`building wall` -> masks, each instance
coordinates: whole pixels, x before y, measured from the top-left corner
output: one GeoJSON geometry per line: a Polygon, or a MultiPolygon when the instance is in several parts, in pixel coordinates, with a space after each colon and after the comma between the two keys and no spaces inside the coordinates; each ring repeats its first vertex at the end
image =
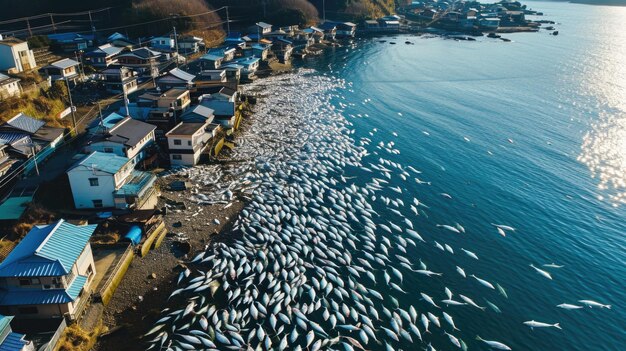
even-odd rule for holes
{"type": "Polygon", "coordinates": [[[170,159],[171,165],[176,166],[193,166],[197,164],[199,160],[201,152],[199,152],[199,151],[194,154],[177,154],[174,149],[170,153],[170,159]],[[174,159],[175,155],[180,155],[182,159],[178,160],[174,159]]]}
{"type": "Polygon", "coordinates": [[[17,317],[29,318],[38,319],[45,319],[53,317],[62,317],[66,313],[70,312],[71,306],[71,302],[66,304],[35,305],[33,306],[3,306],[3,314],[8,315],[13,315],[17,317]],[[21,308],[25,307],[36,307],[38,313],[32,314],[23,314],[21,308]]]}
{"type": "Polygon", "coordinates": [[[92,170],[82,166],[79,166],[68,172],[68,176],[74,200],[75,208],[80,209],[95,208],[92,200],[102,200],[103,207],[114,207],[114,202],[113,193],[116,189],[113,175],[98,171],[93,172],[92,170]],[[98,178],[98,186],[91,186],[88,178],[98,178]]]}
{"type": "Polygon", "coordinates": [[[85,152],[90,153],[96,151],[107,153],[111,153],[119,156],[126,157],[125,150],[124,152],[125,147],[121,144],[108,141],[97,142],[92,144],[85,147],[85,152]]]}
{"type": "Polygon", "coordinates": [[[4,45],[0,44],[0,70],[4,70],[8,71],[14,68],[16,68],[17,73],[22,71],[21,65],[17,59],[17,63],[14,57],[13,52],[12,46],[8,45],[4,45]]]}
{"type": "Polygon", "coordinates": [[[10,97],[11,96],[20,96],[21,94],[21,87],[18,81],[14,81],[16,82],[11,82],[11,83],[0,86],[0,98],[10,97]]]}
{"type": "Polygon", "coordinates": [[[144,147],[151,143],[155,141],[155,137],[154,132],[153,130],[152,132],[141,140],[136,146],[132,148],[128,148],[126,157],[132,159],[139,154],[144,147]]]}

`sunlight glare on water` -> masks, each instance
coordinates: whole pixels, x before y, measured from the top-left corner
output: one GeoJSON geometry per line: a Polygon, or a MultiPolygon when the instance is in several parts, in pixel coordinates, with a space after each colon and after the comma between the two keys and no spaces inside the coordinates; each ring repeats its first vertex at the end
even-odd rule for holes
{"type": "MultiPolygon", "coordinates": [[[[599,199],[608,201],[614,206],[626,203],[626,32],[617,32],[613,35],[604,37],[600,41],[593,56],[595,62],[588,64],[595,69],[583,80],[592,95],[605,104],[596,122],[591,125],[590,129],[584,136],[580,155],[578,159],[588,167],[592,175],[597,181],[600,192],[599,199]]],[[[600,8],[605,11],[612,11],[610,18],[614,21],[626,22],[626,8],[600,8]]],[[[606,27],[614,23],[604,23],[606,27]]]]}

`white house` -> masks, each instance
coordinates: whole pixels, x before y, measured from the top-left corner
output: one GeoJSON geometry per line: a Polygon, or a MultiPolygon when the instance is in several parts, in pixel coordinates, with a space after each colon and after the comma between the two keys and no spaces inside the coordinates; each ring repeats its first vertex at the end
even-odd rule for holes
{"type": "Polygon", "coordinates": [[[166,134],[168,141],[168,145],[170,157],[171,166],[193,166],[197,164],[203,151],[206,149],[208,141],[212,138],[212,134],[206,132],[206,129],[210,122],[209,120],[203,123],[191,123],[181,122],[166,134]]]}
{"type": "Polygon", "coordinates": [[[153,174],[134,170],[132,160],[114,154],[95,151],[84,158],[69,169],[67,173],[74,200],[75,208],[81,209],[116,208],[121,209],[131,207],[142,209],[154,206],[154,199],[157,192],[153,186],[156,178],[153,174]]]}
{"type": "Polygon", "coordinates": [[[154,49],[160,50],[164,50],[169,51],[175,48],[175,41],[173,38],[169,37],[155,37],[150,40],[150,47],[154,49]]]}
{"type": "Polygon", "coordinates": [[[90,287],[96,272],[95,266],[89,240],[97,225],[76,226],[60,219],[57,223],[35,226],[30,231],[0,264],[0,313],[25,318],[46,318],[67,316],[73,320],[83,309],[89,297],[90,287]]]}
{"type": "Polygon", "coordinates": [[[75,82],[79,77],[78,68],[80,62],[67,58],[60,60],[56,61],[45,67],[41,69],[42,72],[53,80],[61,80],[66,79],[70,81],[75,82]]]}
{"type": "Polygon", "coordinates": [[[15,38],[8,38],[0,41],[0,70],[4,70],[10,73],[17,73],[30,70],[36,68],[35,58],[33,52],[29,48],[28,43],[15,38]]]}
{"type": "Polygon", "coordinates": [[[127,117],[117,123],[105,133],[97,134],[94,137],[85,148],[86,153],[90,153],[96,151],[113,154],[131,159],[135,164],[146,157],[146,147],[155,143],[155,130],[157,126],[127,117]]]}
{"type": "Polygon", "coordinates": [[[0,73],[0,99],[15,96],[20,96],[22,91],[20,83],[20,79],[10,77],[0,73]]]}

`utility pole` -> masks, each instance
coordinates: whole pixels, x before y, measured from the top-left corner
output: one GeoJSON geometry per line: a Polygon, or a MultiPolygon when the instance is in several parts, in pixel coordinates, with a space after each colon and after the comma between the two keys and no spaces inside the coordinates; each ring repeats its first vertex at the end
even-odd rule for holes
{"type": "Polygon", "coordinates": [[[35,151],[33,144],[31,144],[31,150],[33,157],[33,159],[37,176],[39,176],[40,175],[38,166],[36,158],[37,157],[37,153],[35,151]]]}
{"type": "Polygon", "coordinates": [[[68,89],[68,94],[70,105],[72,118],[73,128],[76,134],[77,132],[78,134],[76,119],[75,113],[75,109],[73,104],[70,86],[67,77],[65,77],[65,81],[68,89]]]}
{"type": "Polygon", "coordinates": [[[54,32],[56,33],[56,28],[53,16],[54,15],[50,14],[50,19],[52,26],[54,32]]]}
{"type": "Polygon", "coordinates": [[[231,36],[230,35],[230,27],[229,12],[229,8],[230,7],[226,6],[226,10],[227,24],[227,37],[231,36]]]}
{"type": "Polygon", "coordinates": [[[180,66],[179,65],[178,52],[178,44],[176,28],[177,27],[173,26],[174,39],[175,43],[176,57],[176,67],[180,66]]]}
{"type": "Polygon", "coordinates": [[[129,108],[128,103],[129,103],[126,90],[125,88],[123,89],[124,93],[124,102],[126,114],[126,117],[130,117],[129,108]]]}
{"type": "Polygon", "coordinates": [[[26,21],[27,27],[29,34],[30,37],[32,37],[32,32],[29,20],[27,17],[26,21]]]}

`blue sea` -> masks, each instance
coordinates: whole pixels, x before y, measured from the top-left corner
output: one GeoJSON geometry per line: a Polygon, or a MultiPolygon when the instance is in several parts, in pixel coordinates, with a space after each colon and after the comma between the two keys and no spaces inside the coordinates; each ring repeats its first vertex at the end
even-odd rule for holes
{"type": "MultiPolygon", "coordinates": [[[[335,103],[355,102],[354,106],[345,107],[344,112],[355,126],[355,138],[370,137],[375,145],[380,140],[367,134],[375,128],[401,151],[393,160],[419,168],[422,180],[432,182],[432,186],[408,185],[420,200],[429,206],[429,219],[415,223],[419,232],[440,235],[441,240],[457,248],[464,247],[480,254],[480,260],[471,263],[472,273],[504,286],[509,298],[488,296],[504,313],[479,313],[466,309],[454,310],[457,324],[463,326],[457,336],[469,341],[470,349],[488,349],[472,339],[476,336],[504,342],[515,350],[626,350],[626,85],[626,8],[551,2],[528,2],[529,7],[544,12],[543,19],[554,20],[560,35],[554,37],[544,30],[537,33],[504,34],[512,43],[482,37],[475,41],[456,41],[439,37],[402,35],[357,40],[353,46],[332,49],[322,58],[310,59],[306,65],[330,76],[344,79],[353,85],[335,103]],[[611,309],[564,310],[555,306],[562,303],[576,304],[585,298],[613,305],[611,309]],[[559,322],[563,329],[531,329],[521,323],[530,320],[553,323],[559,322]],[[459,223],[465,227],[467,235],[451,235],[435,225],[459,223]],[[528,265],[538,266],[551,263],[565,266],[559,269],[540,267],[552,273],[553,280],[546,279],[528,265]],[[490,223],[507,224],[518,229],[502,237],[490,223]]],[[[453,291],[467,291],[478,297],[487,290],[470,279],[444,279],[456,275],[453,262],[444,266],[443,284],[453,291]]],[[[437,260],[454,260],[437,249],[419,251],[419,258],[437,265],[437,260]]],[[[409,276],[403,285],[414,293],[405,299],[418,301],[420,286],[409,276]]],[[[426,337],[445,349],[454,348],[440,332],[426,337]]]]}
{"type": "Polygon", "coordinates": [[[594,6],[554,2],[531,2],[560,32],[556,36],[547,31],[504,35],[510,42],[482,37],[474,41],[459,41],[431,35],[402,35],[360,39],[328,50],[320,57],[307,58],[298,71],[259,80],[244,89],[259,96],[249,127],[242,132],[231,155],[242,163],[225,167],[224,173],[235,175],[229,184],[215,186],[217,165],[200,166],[180,171],[199,184],[190,200],[202,205],[208,196],[232,199],[231,189],[246,189],[248,202],[234,222],[232,240],[214,243],[192,261],[197,263],[179,277],[174,298],[153,331],[152,344],[189,349],[207,342],[212,332],[219,349],[259,348],[352,350],[362,343],[365,350],[423,350],[429,343],[437,350],[454,350],[461,339],[470,351],[490,349],[475,337],[499,341],[516,350],[626,350],[626,110],[626,8],[594,6]],[[447,288],[460,303],[465,295],[481,306],[498,305],[482,310],[472,306],[445,306],[447,288]],[[580,300],[594,300],[612,308],[562,309],[557,304],[585,305],[580,300]],[[441,323],[441,327],[429,326],[405,311],[415,311],[441,323]],[[427,277],[416,271],[422,263],[442,276],[427,277]],[[562,328],[529,328],[527,321],[537,321],[562,328]],[[457,330],[445,321],[443,311],[453,317],[457,330]],[[425,240],[419,243],[409,228],[413,227],[425,240]],[[493,223],[516,228],[499,232],[493,223]],[[456,266],[464,268],[467,278],[458,273],[456,266]],[[416,324],[424,341],[417,340],[416,324]],[[429,295],[439,307],[428,304],[429,295]],[[489,282],[482,285],[473,275],[489,282]]]}

